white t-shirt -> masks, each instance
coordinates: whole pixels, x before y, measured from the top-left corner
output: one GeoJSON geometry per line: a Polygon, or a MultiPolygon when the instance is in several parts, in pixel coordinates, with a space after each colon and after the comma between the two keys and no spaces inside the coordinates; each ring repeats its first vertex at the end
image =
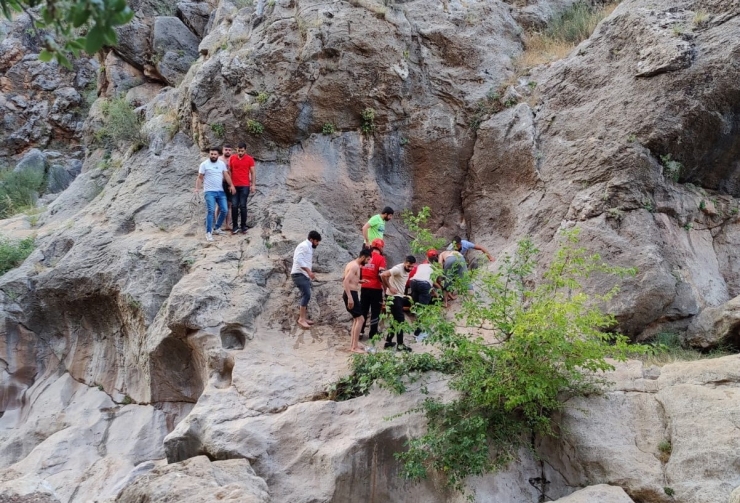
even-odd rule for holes
{"type": "Polygon", "coordinates": [[[398,292],[397,294],[392,294],[389,290],[385,292],[387,295],[400,296],[404,295],[405,286],[408,279],[409,273],[405,270],[403,262],[389,269],[390,275],[388,279],[388,284],[398,292]]]}
{"type": "Polygon", "coordinates": [[[311,242],[307,239],[306,239],[297,246],[294,252],[293,263],[291,271],[291,274],[300,273],[308,277],[309,277],[305,270],[301,269],[305,267],[311,270],[312,268],[312,263],[313,247],[311,242]]]}
{"type": "Polygon", "coordinates": [[[418,266],[416,271],[411,281],[417,281],[426,282],[432,285],[431,277],[433,270],[431,264],[427,263],[423,263],[418,266]]]}
{"type": "Polygon", "coordinates": [[[201,163],[199,170],[199,174],[204,174],[204,180],[203,187],[205,192],[214,191],[223,192],[223,172],[228,170],[223,161],[218,160],[214,163],[208,159],[201,163]]]}

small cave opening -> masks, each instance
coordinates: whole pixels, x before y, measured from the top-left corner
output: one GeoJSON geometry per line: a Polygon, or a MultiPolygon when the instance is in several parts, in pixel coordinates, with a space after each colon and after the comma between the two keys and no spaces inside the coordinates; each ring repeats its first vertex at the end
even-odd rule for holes
{"type": "Polygon", "coordinates": [[[195,403],[203,392],[205,385],[203,374],[201,369],[205,367],[202,354],[183,340],[171,336],[164,339],[153,353],[150,360],[151,380],[151,402],[184,402],[195,403]]]}
{"type": "Polygon", "coordinates": [[[227,324],[221,328],[220,333],[221,343],[223,348],[229,350],[243,350],[249,337],[246,329],[243,325],[231,323],[232,324],[227,324]]]}

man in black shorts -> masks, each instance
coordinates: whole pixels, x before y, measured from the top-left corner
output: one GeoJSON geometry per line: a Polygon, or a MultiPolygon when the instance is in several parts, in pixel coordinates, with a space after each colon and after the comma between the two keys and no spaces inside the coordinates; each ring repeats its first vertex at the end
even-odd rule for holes
{"type": "Polygon", "coordinates": [[[359,297],[360,286],[365,280],[360,279],[361,275],[360,272],[365,263],[370,259],[371,253],[369,249],[363,249],[357,258],[349,262],[345,267],[343,279],[343,298],[347,311],[353,316],[353,321],[351,331],[351,341],[350,352],[357,353],[365,353],[364,348],[359,345],[359,340],[360,330],[364,320],[362,309],[359,297]]]}

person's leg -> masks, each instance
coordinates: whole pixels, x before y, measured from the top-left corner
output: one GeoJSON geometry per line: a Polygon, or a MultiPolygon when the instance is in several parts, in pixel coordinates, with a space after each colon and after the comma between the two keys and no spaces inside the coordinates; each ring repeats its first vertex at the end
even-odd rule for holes
{"type": "Polygon", "coordinates": [[[369,338],[372,339],[378,332],[378,327],[383,297],[383,291],[380,289],[371,289],[370,304],[370,325],[369,338]]]}
{"type": "MultiPolygon", "coordinates": [[[[392,297],[391,313],[396,323],[403,323],[405,320],[403,309],[403,297],[397,296],[392,297]]],[[[393,330],[389,330],[389,333],[386,339],[386,346],[392,342],[394,334],[395,335],[397,344],[402,346],[403,342],[403,331],[400,326],[396,326],[393,330]]]]}
{"type": "Polygon", "coordinates": [[[208,191],[204,193],[204,197],[206,205],[206,232],[211,233],[213,229],[214,214],[215,208],[215,192],[208,191]]]}
{"type": "Polygon", "coordinates": [[[244,187],[242,195],[239,202],[240,206],[239,211],[241,215],[241,230],[246,233],[247,229],[247,205],[250,192],[250,187],[244,187]]]}
{"type": "Polygon", "coordinates": [[[361,310],[363,317],[363,321],[360,332],[362,336],[364,334],[368,318],[368,314],[370,310],[370,304],[371,294],[369,293],[371,289],[365,288],[361,288],[361,296],[360,294],[361,302],[361,310]]]}
{"type": "Polygon", "coordinates": [[[214,192],[215,198],[219,208],[219,214],[215,226],[215,230],[220,229],[223,223],[226,218],[228,210],[227,205],[226,195],[222,192],[214,192]]]}
{"type": "Polygon", "coordinates": [[[230,198],[232,210],[231,217],[231,222],[232,230],[236,230],[238,229],[237,225],[238,221],[238,212],[237,210],[239,206],[240,188],[236,186],[236,191],[230,198]]]}
{"type": "Polygon", "coordinates": [[[306,329],[310,328],[307,318],[307,306],[309,302],[311,294],[311,287],[309,278],[302,274],[297,274],[292,276],[294,283],[301,292],[302,295],[300,305],[298,324],[302,327],[306,329]]]}

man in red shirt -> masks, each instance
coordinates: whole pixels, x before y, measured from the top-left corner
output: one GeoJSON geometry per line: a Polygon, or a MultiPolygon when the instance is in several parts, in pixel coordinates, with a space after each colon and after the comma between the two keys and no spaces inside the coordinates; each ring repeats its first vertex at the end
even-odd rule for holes
{"type": "Polygon", "coordinates": [[[243,142],[238,145],[236,156],[231,156],[229,162],[229,169],[236,192],[232,196],[232,234],[237,234],[241,231],[245,235],[247,232],[247,200],[250,193],[250,189],[255,186],[255,163],[253,158],[246,154],[246,143],[243,142]],[[239,226],[239,215],[241,218],[239,226]]]}
{"type": "Polygon", "coordinates": [[[383,285],[379,277],[380,273],[386,269],[386,260],[382,253],[385,242],[381,239],[374,239],[371,244],[372,254],[370,260],[367,261],[361,270],[363,280],[367,280],[361,285],[361,300],[362,312],[365,320],[361,329],[361,337],[364,336],[365,327],[368,319],[368,313],[371,312],[369,338],[372,339],[378,332],[378,325],[383,299],[383,285]]]}

